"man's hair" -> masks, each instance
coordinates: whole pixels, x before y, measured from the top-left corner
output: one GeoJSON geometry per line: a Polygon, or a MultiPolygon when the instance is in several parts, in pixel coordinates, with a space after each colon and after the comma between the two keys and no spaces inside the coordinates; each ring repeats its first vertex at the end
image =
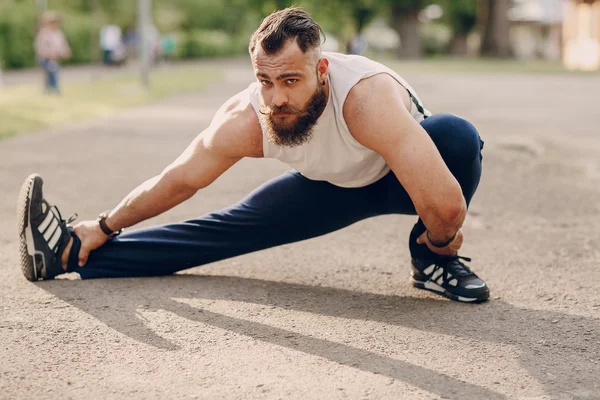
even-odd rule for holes
{"type": "Polygon", "coordinates": [[[320,33],[324,33],[321,27],[303,9],[296,7],[290,7],[271,14],[264,19],[259,27],[252,36],[249,43],[249,52],[252,56],[258,44],[269,55],[278,53],[288,40],[295,38],[296,42],[303,53],[319,46],[321,41],[320,33]]]}

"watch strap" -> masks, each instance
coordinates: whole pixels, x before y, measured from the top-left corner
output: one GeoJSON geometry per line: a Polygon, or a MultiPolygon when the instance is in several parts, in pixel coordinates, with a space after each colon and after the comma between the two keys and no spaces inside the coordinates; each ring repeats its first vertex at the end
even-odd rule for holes
{"type": "Polygon", "coordinates": [[[110,211],[108,211],[101,213],[98,217],[98,222],[100,227],[104,234],[105,234],[110,237],[112,237],[117,235],[122,232],[120,231],[116,231],[116,232],[109,228],[107,224],[106,223],[106,219],[108,218],[110,211]]]}
{"type": "Polygon", "coordinates": [[[446,247],[452,243],[456,238],[458,231],[449,239],[447,241],[441,242],[436,242],[432,241],[429,235],[429,230],[426,231],[427,238],[430,244],[434,247],[438,248],[442,248],[446,247]]]}

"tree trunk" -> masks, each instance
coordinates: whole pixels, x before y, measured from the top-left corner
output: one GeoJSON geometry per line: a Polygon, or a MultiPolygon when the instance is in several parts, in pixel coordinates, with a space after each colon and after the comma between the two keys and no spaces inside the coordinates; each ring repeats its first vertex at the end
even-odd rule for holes
{"type": "Polygon", "coordinates": [[[510,5],[510,0],[485,0],[486,14],[484,18],[485,24],[481,52],[482,56],[501,57],[507,58],[513,55],[510,43],[509,30],[508,10],[510,5]]]}
{"type": "Polygon", "coordinates": [[[456,56],[464,57],[469,55],[469,52],[467,40],[467,35],[461,34],[455,32],[452,38],[450,43],[449,50],[450,54],[456,56]]]}
{"type": "Polygon", "coordinates": [[[400,46],[397,53],[398,57],[404,59],[410,59],[421,58],[423,55],[423,47],[419,29],[420,25],[418,18],[420,8],[414,9],[409,9],[402,7],[393,7],[392,11],[393,19],[392,27],[393,27],[400,37],[400,46]]]}

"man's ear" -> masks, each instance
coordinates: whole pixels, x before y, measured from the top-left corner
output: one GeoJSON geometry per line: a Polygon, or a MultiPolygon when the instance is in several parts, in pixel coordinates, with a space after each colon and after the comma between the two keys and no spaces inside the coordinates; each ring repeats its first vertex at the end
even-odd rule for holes
{"type": "Polygon", "coordinates": [[[320,82],[322,83],[327,81],[328,75],[328,68],[329,62],[327,58],[324,57],[320,59],[319,60],[317,64],[317,74],[320,82]]]}

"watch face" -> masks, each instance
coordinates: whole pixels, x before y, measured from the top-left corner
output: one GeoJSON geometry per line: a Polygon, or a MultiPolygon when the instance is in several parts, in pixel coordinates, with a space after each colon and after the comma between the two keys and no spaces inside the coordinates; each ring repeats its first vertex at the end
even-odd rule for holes
{"type": "Polygon", "coordinates": [[[99,214],[97,218],[97,221],[101,221],[102,220],[107,219],[111,211],[110,209],[99,214]]]}

